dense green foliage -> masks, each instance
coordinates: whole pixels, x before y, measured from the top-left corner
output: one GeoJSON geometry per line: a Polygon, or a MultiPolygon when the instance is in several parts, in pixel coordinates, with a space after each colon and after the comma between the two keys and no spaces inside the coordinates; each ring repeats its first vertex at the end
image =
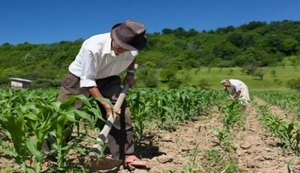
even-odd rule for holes
{"type": "MultiPolygon", "coordinates": [[[[294,55],[292,61],[296,63],[300,58],[300,22],[283,20],[270,23],[255,21],[237,27],[229,26],[209,31],[197,31],[194,29],[186,30],[180,27],[173,29],[165,28],[159,33],[155,33],[147,34],[148,41],[148,45],[139,55],[137,62],[149,71],[144,71],[144,75],[151,74],[154,79],[162,76],[162,81],[173,81],[169,86],[173,88],[179,84],[172,75],[180,69],[195,68],[202,66],[215,67],[232,67],[250,65],[256,67],[275,65],[280,64],[285,57],[294,55]],[[152,73],[153,69],[162,69],[160,68],[168,69],[160,72],[163,74],[156,74],[152,73]]],[[[62,41],[57,43],[49,44],[34,44],[26,43],[15,45],[7,43],[0,46],[0,84],[8,84],[8,77],[20,77],[40,81],[36,82],[36,86],[44,86],[40,84],[45,82],[47,86],[57,86],[59,82],[63,77],[63,74],[67,72],[67,68],[70,63],[75,57],[83,41],[84,40],[80,39],[73,42],[62,41]]],[[[158,84],[146,79],[146,86],[156,87],[158,84]]],[[[254,74],[261,78],[264,76],[257,70],[254,74]]]]}
{"type": "Polygon", "coordinates": [[[144,52],[143,60],[151,63],[155,62],[155,67],[164,67],[169,66],[181,68],[184,67],[197,67],[201,65],[212,66],[220,66],[224,67],[233,66],[242,66],[246,64],[252,64],[258,66],[264,66],[274,64],[281,62],[283,57],[291,55],[299,54],[300,46],[299,48],[300,38],[299,40],[300,23],[291,21],[284,21],[280,22],[273,22],[269,24],[262,22],[251,22],[236,28],[231,26],[220,28],[215,31],[208,31],[198,32],[192,29],[186,32],[183,28],[178,28],[174,30],[169,29],[165,29],[160,33],[154,34],[149,37],[149,44],[146,51],[144,52]]]}
{"type": "MultiPolygon", "coordinates": [[[[0,150],[0,155],[13,157],[21,167],[23,172],[41,172],[41,168],[50,156],[56,159],[48,172],[90,172],[90,163],[89,159],[82,159],[82,164],[71,164],[72,159],[69,152],[72,150],[72,155],[76,153],[77,157],[88,157],[92,144],[98,143],[95,139],[96,135],[91,135],[87,132],[96,131],[95,123],[99,119],[103,120],[101,113],[98,109],[94,100],[86,98],[82,95],[71,97],[63,103],[56,101],[57,94],[57,90],[51,89],[26,90],[0,89],[0,96],[5,99],[0,100],[0,105],[2,109],[0,111],[0,141],[1,146],[9,146],[9,142],[14,145],[0,150]],[[48,152],[42,150],[43,143],[51,135],[53,139],[52,149],[48,152]],[[80,99],[83,104],[81,109],[75,110],[73,106],[76,98],[80,99]],[[85,122],[82,130],[80,131],[81,122],[85,122]],[[68,138],[68,133],[72,132],[73,129],[72,137],[68,138]],[[77,126],[77,131],[74,127],[77,126]]],[[[208,112],[213,106],[220,105],[225,96],[224,92],[194,88],[186,88],[177,90],[143,89],[131,90],[126,97],[130,106],[135,132],[136,141],[140,140],[145,136],[144,129],[150,124],[155,124],[160,129],[173,130],[177,128],[180,123],[191,120],[195,120],[208,112]]],[[[103,154],[103,150],[99,155],[103,154]]]]}

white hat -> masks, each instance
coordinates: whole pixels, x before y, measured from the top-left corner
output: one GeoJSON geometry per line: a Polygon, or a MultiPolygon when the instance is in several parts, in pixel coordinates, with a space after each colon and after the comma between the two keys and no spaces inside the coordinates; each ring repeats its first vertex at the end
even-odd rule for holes
{"type": "Polygon", "coordinates": [[[225,79],[224,79],[219,83],[223,84],[227,81],[229,80],[225,79]]]}

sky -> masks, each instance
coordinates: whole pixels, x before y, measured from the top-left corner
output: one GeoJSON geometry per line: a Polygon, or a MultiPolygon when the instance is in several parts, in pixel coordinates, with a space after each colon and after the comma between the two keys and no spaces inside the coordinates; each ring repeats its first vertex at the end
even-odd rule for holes
{"type": "Polygon", "coordinates": [[[73,41],[79,39],[85,39],[93,35],[108,32],[114,24],[122,22],[128,19],[139,21],[145,25],[148,33],[160,32],[165,28],[175,29],[181,27],[187,30],[194,28],[198,31],[209,30],[214,30],[220,27],[234,26],[236,27],[254,21],[260,21],[269,23],[275,21],[287,20],[300,21],[300,0],[130,0],[30,0],[0,0],[0,46],[4,43],[19,44],[26,42],[37,44],[48,44],[63,41],[73,41]]]}

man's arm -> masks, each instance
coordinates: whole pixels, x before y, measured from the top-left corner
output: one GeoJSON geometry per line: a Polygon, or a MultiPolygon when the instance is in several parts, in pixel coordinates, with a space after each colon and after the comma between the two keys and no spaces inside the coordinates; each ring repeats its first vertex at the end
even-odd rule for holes
{"type": "Polygon", "coordinates": [[[135,71],[134,67],[135,63],[135,60],[133,60],[133,61],[129,66],[127,69],[127,73],[124,80],[124,83],[129,85],[129,87],[132,87],[135,83],[135,77],[134,79],[135,71]]]}
{"type": "MultiPolygon", "coordinates": [[[[96,86],[92,86],[94,87],[88,87],[88,89],[91,95],[96,98],[104,98],[102,94],[100,92],[96,86]]],[[[110,103],[104,102],[100,102],[103,106],[105,109],[107,113],[111,112],[111,108],[109,104],[110,103]]]]}
{"type": "Polygon", "coordinates": [[[128,71],[133,70],[134,70],[135,60],[135,58],[130,65],[129,65],[127,69],[128,71]]]}
{"type": "Polygon", "coordinates": [[[241,94],[241,90],[238,91],[237,91],[232,95],[232,99],[238,98],[240,95],[241,94]]]}

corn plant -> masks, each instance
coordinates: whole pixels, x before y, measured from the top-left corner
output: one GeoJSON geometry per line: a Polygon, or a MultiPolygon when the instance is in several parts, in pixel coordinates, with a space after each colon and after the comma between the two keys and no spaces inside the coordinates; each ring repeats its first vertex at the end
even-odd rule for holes
{"type": "Polygon", "coordinates": [[[214,149],[203,150],[205,160],[199,163],[202,168],[201,171],[197,171],[200,172],[205,173],[209,172],[228,173],[234,173],[238,172],[238,167],[234,160],[227,154],[229,153],[224,152],[214,149]]]}
{"type": "Polygon", "coordinates": [[[231,141],[233,138],[232,131],[231,133],[230,129],[222,129],[216,128],[215,131],[216,135],[218,139],[217,144],[221,147],[226,151],[232,151],[232,148],[231,141]]]}
{"type": "Polygon", "coordinates": [[[223,115],[224,115],[222,119],[223,123],[227,129],[231,128],[235,125],[240,121],[243,114],[242,110],[241,109],[241,105],[239,101],[237,100],[233,100],[235,101],[229,101],[229,103],[225,105],[222,109],[222,111],[223,115]]]}
{"type": "MultiPolygon", "coordinates": [[[[132,101],[130,94],[128,99],[132,110],[132,105],[142,104],[147,106],[147,118],[155,122],[160,129],[174,130],[178,124],[178,123],[189,120],[194,120],[198,118],[202,115],[205,115],[205,111],[209,109],[213,105],[217,104],[217,101],[220,100],[220,92],[213,91],[209,90],[205,90],[197,88],[187,88],[183,89],[164,90],[156,89],[137,89],[130,93],[140,93],[139,99],[136,99],[135,94],[131,94],[133,99],[132,101]],[[133,103],[137,101],[138,103],[133,103]]],[[[141,113],[137,114],[137,115],[141,115],[141,113]]],[[[138,121],[138,118],[134,118],[138,121]]],[[[133,116],[136,116],[134,113],[133,116]]]]}
{"type": "Polygon", "coordinates": [[[271,91],[265,91],[263,92],[255,92],[255,96],[256,95],[265,100],[269,103],[273,105],[278,106],[289,111],[290,112],[296,113],[298,116],[299,119],[300,117],[300,106],[299,108],[300,102],[300,93],[296,91],[281,92],[275,91],[277,92],[271,91]]]}
{"type": "Polygon", "coordinates": [[[130,104],[130,109],[133,115],[133,119],[135,127],[135,133],[136,141],[140,141],[142,138],[144,134],[144,130],[147,125],[147,115],[151,112],[151,108],[149,100],[145,100],[147,99],[145,97],[141,97],[141,93],[142,91],[138,92],[136,92],[130,95],[130,99],[129,106],[130,104]]]}
{"type": "Polygon", "coordinates": [[[262,114],[261,120],[269,129],[270,131],[282,141],[283,145],[283,147],[293,149],[298,155],[300,151],[300,145],[299,147],[300,139],[300,130],[294,122],[290,122],[288,123],[273,115],[269,112],[267,106],[259,106],[259,109],[262,114]]]}
{"type": "Polygon", "coordinates": [[[192,153],[192,157],[191,161],[184,166],[184,168],[183,172],[186,173],[191,173],[197,170],[194,169],[198,166],[196,164],[196,160],[199,150],[198,152],[198,148],[199,144],[197,144],[197,145],[193,151],[192,153]]]}
{"type": "MultiPolygon", "coordinates": [[[[87,136],[78,134],[69,140],[66,134],[72,132],[73,127],[79,125],[80,119],[88,122],[89,128],[94,128],[94,123],[102,117],[100,112],[94,104],[94,100],[90,100],[82,96],[71,97],[65,103],[56,102],[57,90],[13,90],[8,89],[0,91],[1,98],[0,102],[0,122],[1,138],[12,141],[15,150],[8,150],[2,153],[7,153],[14,157],[21,166],[24,172],[40,172],[46,157],[50,156],[54,156],[57,160],[52,168],[54,172],[60,171],[64,172],[68,170],[68,166],[66,156],[71,149],[84,156],[88,149],[79,143],[87,140],[92,143],[96,143],[96,140],[87,136]],[[47,152],[42,151],[42,144],[50,135],[54,138],[51,150],[47,152]],[[80,99],[84,104],[83,108],[79,110],[73,109],[73,104],[76,99],[80,99]],[[30,164],[28,164],[27,160],[30,160],[30,164]]],[[[218,92],[210,90],[205,90],[194,87],[190,88],[172,90],[154,89],[135,89],[131,91],[127,99],[133,115],[133,121],[135,128],[135,135],[137,140],[142,139],[144,130],[149,123],[156,123],[159,129],[174,130],[182,121],[194,120],[207,113],[204,113],[212,106],[218,104],[222,95],[218,92]]]]}
{"type": "Polygon", "coordinates": [[[96,119],[100,118],[100,112],[93,108],[88,99],[83,96],[70,97],[67,101],[63,103],[56,101],[48,101],[51,100],[55,100],[53,95],[52,99],[43,99],[34,94],[32,97],[31,92],[8,90],[5,95],[7,99],[6,102],[0,102],[2,108],[1,113],[0,123],[5,135],[12,141],[15,151],[5,152],[11,154],[21,166],[24,172],[41,172],[41,166],[45,158],[49,154],[54,155],[57,160],[57,167],[52,169],[59,171],[63,171],[67,169],[66,158],[67,153],[72,149],[78,151],[82,151],[80,148],[79,142],[87,138],[87,136],[80,136],[72,140],[67,144],[68,139],[66,133],[71,133],[72,127],[78,123],[81,118],[87,121],[92,125],[96,119]],[[48,135],[54,136],[55,140],[53,145],[53,149],[48,153],[44,153],[42,150],[42,145],[48,135]],[[76,99],[79,99],[86,105],[84,109],[88,109],[90,114],[86,113],[86,111],[78,110],[73,109],[73,105],[76,99]],[[28,159],[30,163],[35,162],[35,168],[30,165],[26,165],[28,159]]]}

